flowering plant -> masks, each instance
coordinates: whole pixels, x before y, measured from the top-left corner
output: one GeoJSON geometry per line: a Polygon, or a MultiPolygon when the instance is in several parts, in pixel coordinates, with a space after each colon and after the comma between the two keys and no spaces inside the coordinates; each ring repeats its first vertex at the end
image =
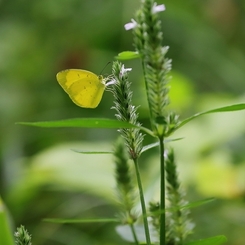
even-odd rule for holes
{"type": "MultiPolygon", "coordinates": [[[[125,68],[125,65],[118,61],[113,62],[111,80],[107,85],[106,89],[113,93],[114,99],[114,107],[116,120],[96,118],[92,119],[82,118],[51,122],[21,123],[28,125],[44,127],[63,127],[118,128],[121,137],[116,143],[114,151],[115,175],[118,198],[122,211],[117,219],[113,220],[119,223],[116,229],[122,238],[135,244],[186,245],[218,245],[226,242],[226,236],[217,236],[196,241],[188,241],[190,235],[193,231],[194,226],[189,217],[191,207],[203,204],[211,200],[203,200],[196,203],[188,203],[181,187],[177,172],[177,163],[174,150],[168,146],[168,142],[174,140],[167,138],[177,130],[192,120],[207,113],[234,111],[245,109],[245,104],[235,104],[195,114],[187,119],[181,121],[178,114],[168,109],[169,102],[169,83],[171,79],[169,73],[171,69],[171,60],[166,57],[168,46],[162,46],[163,36],[159,14],[165,10],[164,4],[158,5],[152,0],[142,0],[141,5],[134,19],[125,25],[125,29],[133,31],[135,51],[127,51],[120,53],[117,57],[120,61],[135,58],[140,58],[142,66],[149,111],[150,128],[143,127],[138,117],[138,106],[132,103],[132,92],[129,77],[132,68],[125,68]],[[140,172],[140,157],[143,152],[155,147],[159,147],[160,188],[159,201],[146,203],[140,172]],[[151,144],[143,145],[145,135],[149,135],[155,141],[151,144]],[[137,193],[141,206],[141,213],[134,211],[137,204],[137,193]],[[139,225],[143,219],[143,228],[139,225]],[[145,236],[140,236],[142,229],[145,236]],[[136,189],[134,182],[134,175],[136,180],[136,189]]],[[[17,245],[21,245],[19,235],[26,233],[18,231],[18,238],[17,245]]]]}

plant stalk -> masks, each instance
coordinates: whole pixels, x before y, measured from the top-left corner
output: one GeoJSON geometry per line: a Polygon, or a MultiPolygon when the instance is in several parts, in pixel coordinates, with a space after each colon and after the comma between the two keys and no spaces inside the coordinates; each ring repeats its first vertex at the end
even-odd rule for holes
{"type": "Polygon", "coordinates": [[[164,137],[162,136],[159,137],[160,153],[160,193],[160,245],[165,245],[166,241],[166,230],[165,211],[165,171],[164,152],[164,137]]]}
{"type": "Polygon", "coordinates": [[[133,235],[134,241],[135,241],[135,245],[139,245],[139,244],[136,232],[133,224],[130,224],[130,228],[133,235]]]}
{"type": "Polygon", "coordinates": [[[149,228],[147,218],[146,206],[145,203],[143,189],[140,175],[138,163],[137,159],[133,159],[135,167],[136,172],[136,176],[138,187],[140,199],[142,211],[144,227],[145,229],[145,233],[146,241],[147,245],[151,245],[151,242],[149,228]]]}
{"type": "MultiPolygon", "coordinates": [[[[154,125],[155,125],[153,121],[152,109],[150,108],[152,108],[151,105],[149,98],[149,96],[147,96],[148,107],[149,109],[150,116],[150,120],[151,128],[154,134],[154,125]]],[[[148,88],[148,83],[146,79],[146,71],[144,62],[142,59],[142,64],[143,76],[144,78],[146,91],[150,90],[148,88]]]]}

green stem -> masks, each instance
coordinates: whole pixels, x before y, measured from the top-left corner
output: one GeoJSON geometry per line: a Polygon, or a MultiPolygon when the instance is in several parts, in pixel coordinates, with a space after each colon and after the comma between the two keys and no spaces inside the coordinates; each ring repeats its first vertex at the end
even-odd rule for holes
{"type": "MultiPolygon", "coordinates": [[[[126,211],[127,215],[127,220],[128,224],[130,227],[134,240],[135,244],[134,242],[135,245],[139,245],[139,243],[135,229],[134,224],[134,218],[131,212],[132,206],[131,208],[131,204],[129,204],[128,197],[126,197],[125,202],[126,211]]],[[[127,192],[126,190],[125,193],[127,192]]]]}
{"type": "Polygon", "coordinates": [[[135,229],[133,224],[132,223],[130,224],[131,232],[132,232],[135,243],[135,245],[139,245],[138,239],[136,233],[135,229]]]}
{"type": "Polygon", "coordinates": [[[164,213],[165,207],[165,172],[164,153],[164,137],[162,136],[159,137],[160,151],[160,179],[161,177],[160,184],[160,208],[161,212],[160,217],[160,245],[165,245],[166,239],[165,222],[166,224],[165,217],[165,211],[164,213]]]}
{"type": "Polygon", "coordinates": [[[143,60],[142,58],[142,63],[143,75],[145,83],[145,86],[147,93],[148,109],[149,107],[150,118],[151,128],[154,133],[154,128],[153,126],[155,125],[153,121],[152,109],[150,108],[152,108],[150,102],[148,94],[149,89],[148,88],[148,81],[146,80],[146,76],[145,65],[143,60]]]}
{"type": "Polygon", "coordinates": [[[140,199],[142,211],[144,227],[145,229],[145,233],[146,241],[147,245],[151,245],[150,235],[148,223],[147,218],[146,206],[145,203],[143,189],[140,175],[138,163],[137,159],[133,159],[135,167],[136,173],[137,182],[138,186],[140,199]]]}

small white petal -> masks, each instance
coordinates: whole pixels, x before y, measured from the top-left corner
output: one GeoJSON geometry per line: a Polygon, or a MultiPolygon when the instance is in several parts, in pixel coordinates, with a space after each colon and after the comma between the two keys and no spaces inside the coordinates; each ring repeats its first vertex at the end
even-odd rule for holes
{"type": "Polygon", "coordinates": [[[124,73],[132,70],[132,68],[126,68],[125,70],[124,68],[124,73]]]}
{"type": "Polygon", "coordinates": [[[154,14],[160,12],[165,11],[165,9],[166,9],[164,4],[159,5],[158,6],[155,2],[154,5],[152,9],[152,13],[154,14]]]}
{"type": "Polygon", "coordinates": [[[128,30],[133,29],[137,26],[137,22],[133,19],[130,20],[132,21],[124,25],[125,30],[128,30]]]}
{"type": "Polygon", "coordinates": [[[123,64],[119,75],[121,79],[123,75],[129,71],[133,70],[131,69],[133,68],[124,68],[124,66],[123,64]]]}
{"type": "Polygon", "coordinates": [[[112,80],[108,82],[104,85],[106,85],[107,88],[107,86],[116,84],[116,80],[114,79],[113,79],[112,80]]]}

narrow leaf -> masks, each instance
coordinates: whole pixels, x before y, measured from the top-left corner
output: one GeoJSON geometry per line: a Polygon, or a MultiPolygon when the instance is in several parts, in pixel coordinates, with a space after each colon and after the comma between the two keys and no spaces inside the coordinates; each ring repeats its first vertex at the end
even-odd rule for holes
{"type": "Polygon", "coordinates": [[[192,202],[186,205],[181,206],[181,209],[188,209],[198,207],[206,204],[210,202],[212,202],[216,199],[214,198],[206,198],[208,199],[200,200],[201,201],[192,202]]]}
{"type": "Polygon", "coordinates": [[[118,60],[128,60],[135,59],[140,57],[140,54],[138,52],[132,51],[125,51],[120,53],[119,52],[118,56],[114,57],[118,60]]]}
{"type": "Polygon", "coordinates": [[[187,243],[184,245],[220,245],[225,243],[226,241],[227,243],[227,238],[225,236],[221,235],[219,236],[212,237],[205,239],[204,239],[197,241],[187,243]]]}
{"type": "Polygon", "coordinates": [[[189,203],[185,205],[179,206],[170,207],[163,210],[160,210],[153,213],[158,214],[164,213],[170,211],[175,211],[185,209],[189,209],[198,207],[206,204],[215,200],[214,198],[208,198],[206,199],[194,202],[189,203]]]}
{"type": "Polygon", "coordinates": [[[200,116],[207,114],[219,112],[229,112],[243,110],[245,109],[245,105],[244,103],[242,104],[237,104],[224,107],[214,109],[203,112],[202,112],[195,114],[192,116],[182,121],[175,129],[175,130],[181,127],[190,121],[200,116]]]}
{"type": "Polygon", "coordinates": [[[83,154],[111,154],[114,152],[110,151],[84,151],[80,150],[72,149],[72,151],[83,154]]]}
{"type": "MultiPolygon", "coordinates": [[[[157,142],[144,146],[141,152],[143,153],[144,152],[155,147],[159,146],[159,142],[157,142]]],[[[166,139],[165,138],[164,143],[172,142],[173,141],[177,141],[182,139],[184,138],[176,138],[174,139],[166,139]]]]}
{"type": "Polygon", "coordinates": [[[52,128],[73,127],[94,128],[138,128],[148,134],[154,137],[156,137],[153,132],[149,129],[141,126],[137,126],[130,123],[124,121],[120,121],[112,119],[96,118],[76,118],[72,119],[69,119],[54,121],[30,122],[17,122],[16,124],[22,125],[39,127],[52,128]]]}
{"type": "Polygon", "coordinates": [[[14,245],[13,234],[13,232],[11,228],[11,224],[6,207],[3,202],[0,196],[0,244],[9,245],[14,245]]]}
{"type": "Polygon", "coordinates": [[[46,218],[48,219],[44,219],[42,220],[46,222],[57,223],[105,223],[120,222],[120,220],[119,219],[111,218],[94,219],[60,219],[46,218]]]}
{"type": "Polygon", "coordinates": [[[143,147],[141,152],[143,153],[144,152],[155,147],[159,146],[159,142],[155,142],[155,143],[150,144],[143,147]]]}
{"type": "Polygon", "coordinates": [[[138,127],[134,125],[129,123],[111,119],[95,118],[73,118],[75,119],[70,119],[55,121],[32,122],[18,122],[17,124],[40,127],[51,127],[49,128],[58,127],[73,127],[94,128],[129,128],[138,127]]]}

